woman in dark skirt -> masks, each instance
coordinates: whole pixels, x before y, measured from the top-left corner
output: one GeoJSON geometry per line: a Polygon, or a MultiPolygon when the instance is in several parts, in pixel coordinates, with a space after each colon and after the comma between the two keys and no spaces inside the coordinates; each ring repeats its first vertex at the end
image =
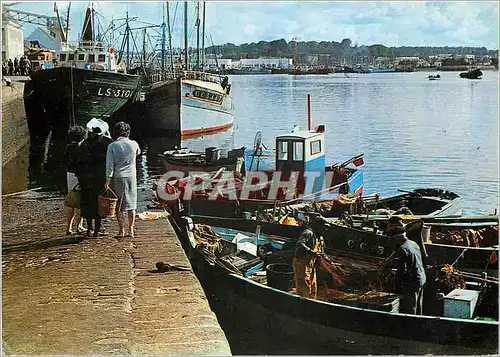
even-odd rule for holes
{"type": "Polygon", "coordinates": [[[80,183],[81,191],[81,215],[86,219],[87,225],[87,235],[90,236],[92,232],[92,226],[94,231],[93,233],[94,237],[98,237],[101,226],[101,218],[98,213],[98,195],[100,194],[105,183],[106,173],[106,154],[108,145],[111,143],[111,139],[103,135],[106,130],[100,127],[93,127],[87,138],[82,144],[82,154],[77,176],[80,183]],[[93,219],[95,222],[94,228],[92,224],[93,219]]]}

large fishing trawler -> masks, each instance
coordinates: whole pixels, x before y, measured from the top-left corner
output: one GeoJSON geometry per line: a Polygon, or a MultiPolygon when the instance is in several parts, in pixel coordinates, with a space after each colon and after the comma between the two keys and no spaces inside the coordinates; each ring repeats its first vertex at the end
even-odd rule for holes
{"type": "Polygon", "coordinates": [[[63,42],[58,55],[57,65],[53,68],[33,72],[30,76],[31,80],[25,85],[25,94],[26,106],[36,106],[27,112],[38,112],[36,120],[40,121],[40,115],[47,117],[47,126],[56,125],[67,128],[76,124],[83,125],[94,116],[110,122],[114,113],[136,97],[139,89],[140,81],[140,76],[126,74],[124,68],[116,59],[114,48],[103,43],[100,38],[95,36],[94,27],[94,9],[88,6],[86,14],[81,40],[76,46],[72,47],[63,42]]]}
{"type": "MultiPolygon", "coordinates": [[[[162,70],[163,80],[155,82],[144,88],[145,111],[148,122],[148,126],[153,136],[160,136],[181,137],[185,138],[207,133],[220,131],[232,127],[234,120],[233,103],[230,94],[231,85],[227,76],[207,73],[203,71],[203,64],[200,65],[200,52],[198,48],[196,70],[189,70],[189,65],[187,39],[187,3],[186,1],[184,14],[185,22],[185,46],[183,63],[173,64],[174,58],[170,57],[171,69],[167,72],[163,63],[162,70]]],[[[199,39],[199,5],[197,5],[197,34],[199,39]]],[[[165,31],[165,22],[162,27],[165,31]]],[[[165,32],[163,37],[165,41],[165,32]]]]}

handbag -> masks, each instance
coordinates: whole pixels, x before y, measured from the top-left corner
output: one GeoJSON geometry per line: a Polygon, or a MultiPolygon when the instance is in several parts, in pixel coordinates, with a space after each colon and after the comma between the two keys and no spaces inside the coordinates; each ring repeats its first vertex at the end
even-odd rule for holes
{"type": "Polygon", "coordinates": [[[79,186],[78,184],[70,190],[67,195],[66,198],[65,202],[66,206],[73,208],[80,208],[81,206],[81,191],[79,186]]]}

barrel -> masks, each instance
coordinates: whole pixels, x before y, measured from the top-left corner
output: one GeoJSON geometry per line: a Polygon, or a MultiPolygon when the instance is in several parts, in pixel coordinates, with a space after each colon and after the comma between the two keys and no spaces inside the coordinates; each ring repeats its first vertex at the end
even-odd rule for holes
{"type": "Polygon", "coordinates": [[[268,286],[281,290],[285,291],[289,291],[293,286],[294,281],[294,277],[293,266],[287,264],[277,263],[267,265],[266,269],[267,275],[267,282],[268,286]]]}

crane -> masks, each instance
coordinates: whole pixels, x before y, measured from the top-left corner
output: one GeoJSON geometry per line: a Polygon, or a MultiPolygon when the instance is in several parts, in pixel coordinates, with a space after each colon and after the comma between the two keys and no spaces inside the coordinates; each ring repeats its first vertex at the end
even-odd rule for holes
{"type": "Polygon", "coordinates": [[[56,4],[54,2],[54,10],[58,16],[53,16],[43,15],[31,12],[15,9],[10,7],[20,3],[12,3],[10,4],[2,6],[2,20],[4,21],[9,20],[19,22],[24,22],[37,25],[46,26],[48,30],[54,33],[59,33],[63,42],[66,42],[69,27],[68,26],[68,19],[62,19],[60,18],[56,4]]]}

